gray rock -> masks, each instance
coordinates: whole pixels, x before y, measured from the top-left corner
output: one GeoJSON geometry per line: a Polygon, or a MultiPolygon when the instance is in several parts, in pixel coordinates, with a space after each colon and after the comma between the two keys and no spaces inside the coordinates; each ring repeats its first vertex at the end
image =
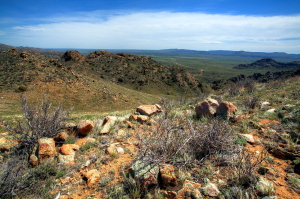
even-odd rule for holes
{"type": "Polygon", "coordinates": [[[248,134],[239,134],[239,136],[240,136],[246,140],[248,142],[252,144],[256,142],[255,141],[252,135],[248,134]]]}
{"type": "Polygon", "coordinates": [[[156,185],[158,184],[158,180],[159,168],[156,164],[152,163],[149,163],[140,159],[139,159],[135,161],[130,168],[130,170],[136,180],[138,180],[141,186],[141,188],[145,189],[149,186],[152,185],[156,185]]]}
{"type": "Polygon", "coordinates": [[[256,190],[262,195],[266,196],[274,193],[275,191],[275,189],[273,183],[269,181],[262,177],[259,177],[259,179],[257,183],[256,184],[256,190]]]}

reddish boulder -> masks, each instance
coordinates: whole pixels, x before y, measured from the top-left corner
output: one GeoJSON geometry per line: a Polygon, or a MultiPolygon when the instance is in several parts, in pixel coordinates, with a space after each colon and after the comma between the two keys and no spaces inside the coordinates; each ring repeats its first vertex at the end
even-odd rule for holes
{"type": "Polygon", "coordinates": [[[163,187],[176,186],[177,184],[177,180],[175,175],[174,168],[172,165],[166,164],[164,164],[160,166],[160,174],[162,185],[163,187]]]}
{"type": "Polygon", "coordinates": [[[77,126],[78,126],[78,135],[83,136],[87,136],[89,132],[90,133],[93,130],[94,126],[92,122],[88,120],[82,120],[82,122],[81,120],[77,126]]]}
{"type": "Polygon", "coordinates": [[[58,154],[55,147],[55,142],[53,138],[40,138],[38,141],[38,158],[40,162],[43,162],[50,158],[57,156],[58,154]]]}
{"type": "Polygon", "coordinates": [[[161,112],[162,112],[162,109],[160,105],[156,104],[154,105],[142,105],[138,107],[137,106],[136,112],[140,113],[142,115],[150,116],[156,113],[161,112]]]}
{"type": "Polygon", "coordinates": [[[226,119],[231,117],[234,116],[237,110],[237,108],[230,102],[222,102],[222,104],[221,102],[217,108],[216,112],[216,116],[218,116],[222,117],[226,119]]]}
{"type": "Polygon", "coordinates": [[[100,178],[100,174],[101,174],[97,169],[93,169],[83,173],[84,177],[87,179],[87,183],[89,187],[90,187],[98,183],[100,178]]]}
{"type": "Polygon", "coordinates": [[[195,108],[195,110],[197,118],[206,117],[212,118],[215,115],[217,108],[219,105],[218,101],[213,99],[206,99],[206,100],[198,104],[195,108]]]}

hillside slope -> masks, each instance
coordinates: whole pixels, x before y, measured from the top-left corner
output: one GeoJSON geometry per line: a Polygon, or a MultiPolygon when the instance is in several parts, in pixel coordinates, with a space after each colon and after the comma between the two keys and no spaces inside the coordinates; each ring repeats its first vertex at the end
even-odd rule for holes
{"type": "MultiPolygon", "coordinates": [[[[177,66],[164,66],[144,56],[136,56],[125,54],[114,54],[103,51],[99,51],[92,53],[86,57],[81,55],[76,51],[69,51],[64,54],[61,60],[45,56],[35,52],[19,51],[13,47],[13,49],[0,51],[0,83],[1,99],[12,98],[18,100],[18,92],[25,92],[35,101],[48,97],[56,102],[60,102],[70,106],[74,106],[77,110],[103,111],[107,111],[113,108],[119,110],[128,109],[142,103],[155,103],[160,97],[152,94],[159,94],[159,95],[195,92],[200,92],[202,86],[194,76],[177,66]],[[6,97],[9,93],[10,97],[6,97]]],[[[8,103],[14,103],[9,100],[8,103]]]]}

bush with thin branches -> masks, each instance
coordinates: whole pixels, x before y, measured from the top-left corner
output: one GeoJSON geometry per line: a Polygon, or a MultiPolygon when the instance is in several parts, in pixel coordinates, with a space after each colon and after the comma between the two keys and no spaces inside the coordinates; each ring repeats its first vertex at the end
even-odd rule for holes
{"type": "Polygon", "coordinates": [[[21,103],[24,116],[23,120],[18,122],[17,126],[6,125],[6,126],[20,143],[18,145],[11,149],[7,159],[4,160],[1,165],[0,180],[0,198],[29,197],[31,196],[36,197],[40,197],[48,194],[50,186],[53,181],[53,176],[55,176],[57,172],[57,168],[52,164],[41,165],[35,168],[32,168],[28,161],[29,157],[33,152],[38,140],[43,137],[48,137],[52,138],[58,134],[65,127],[65,123],[68,119],[69,111],[64,110],[61,105],[52,111],[50,102],[46,100],[41,103],[41,105],[35,108],[29,106],[26,97],[22,96],[21,99],[21,103]]]}

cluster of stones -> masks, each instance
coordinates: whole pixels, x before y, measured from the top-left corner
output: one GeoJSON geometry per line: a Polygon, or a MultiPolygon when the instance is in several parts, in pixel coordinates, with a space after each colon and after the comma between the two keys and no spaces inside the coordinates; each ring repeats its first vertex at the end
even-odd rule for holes
{"type": "MultiPolygon", "coordinates": [[[[157,165],[153,163],[148,163],[143,160],[139,159],[134,162],[130,168],[130,172],[134,177],[136,181],[138,181],[142,189],[146,189],[151,186],[155,186],[160,185],[163,189],[169,187],[173,187],[178,185],[178,181],[175,174],[175,170],[173,165],[165,164],[157,165]]],[[[215,184],[211,183],[208,179],[206,184],[202,186],[201,184],[197,183],[187,180],[185,180],[181,189],[177,192],[173,191],[169,191],[161,190],[161,194],[166,198],[170,199],[181,198],[196,198],[198,199],[203,198],[202,193],[207,196],[216,197],[218,196],[220,192],[215,184]]]]}
{"type": "Polygon", "coordinates": [[[59,162],[65,164],[74,164],[75,156],[76,151],[82,146],[88,142],[93,142],[97,141],[93,138],[85,137],[94,129],[94,125],[91,121],[87,120],[83,120],[78,123],[78,125],[70,124],[69,127],[62,132],[58,134],[55,138],[41,138],[38,140],[38,144],[36,148],[33,153],[30,157],[30,163],[35,166],[39,164],[44,163],[48,161],[53,161],[54,158],[57,157],[59,162]],[[62,144],[62,146],[57,148],[56,146],[57,144],[65,142],[69,136],[74,136],[74,130],[76,135],[83,138],[78,139],[75,144],[62,144]]]}

